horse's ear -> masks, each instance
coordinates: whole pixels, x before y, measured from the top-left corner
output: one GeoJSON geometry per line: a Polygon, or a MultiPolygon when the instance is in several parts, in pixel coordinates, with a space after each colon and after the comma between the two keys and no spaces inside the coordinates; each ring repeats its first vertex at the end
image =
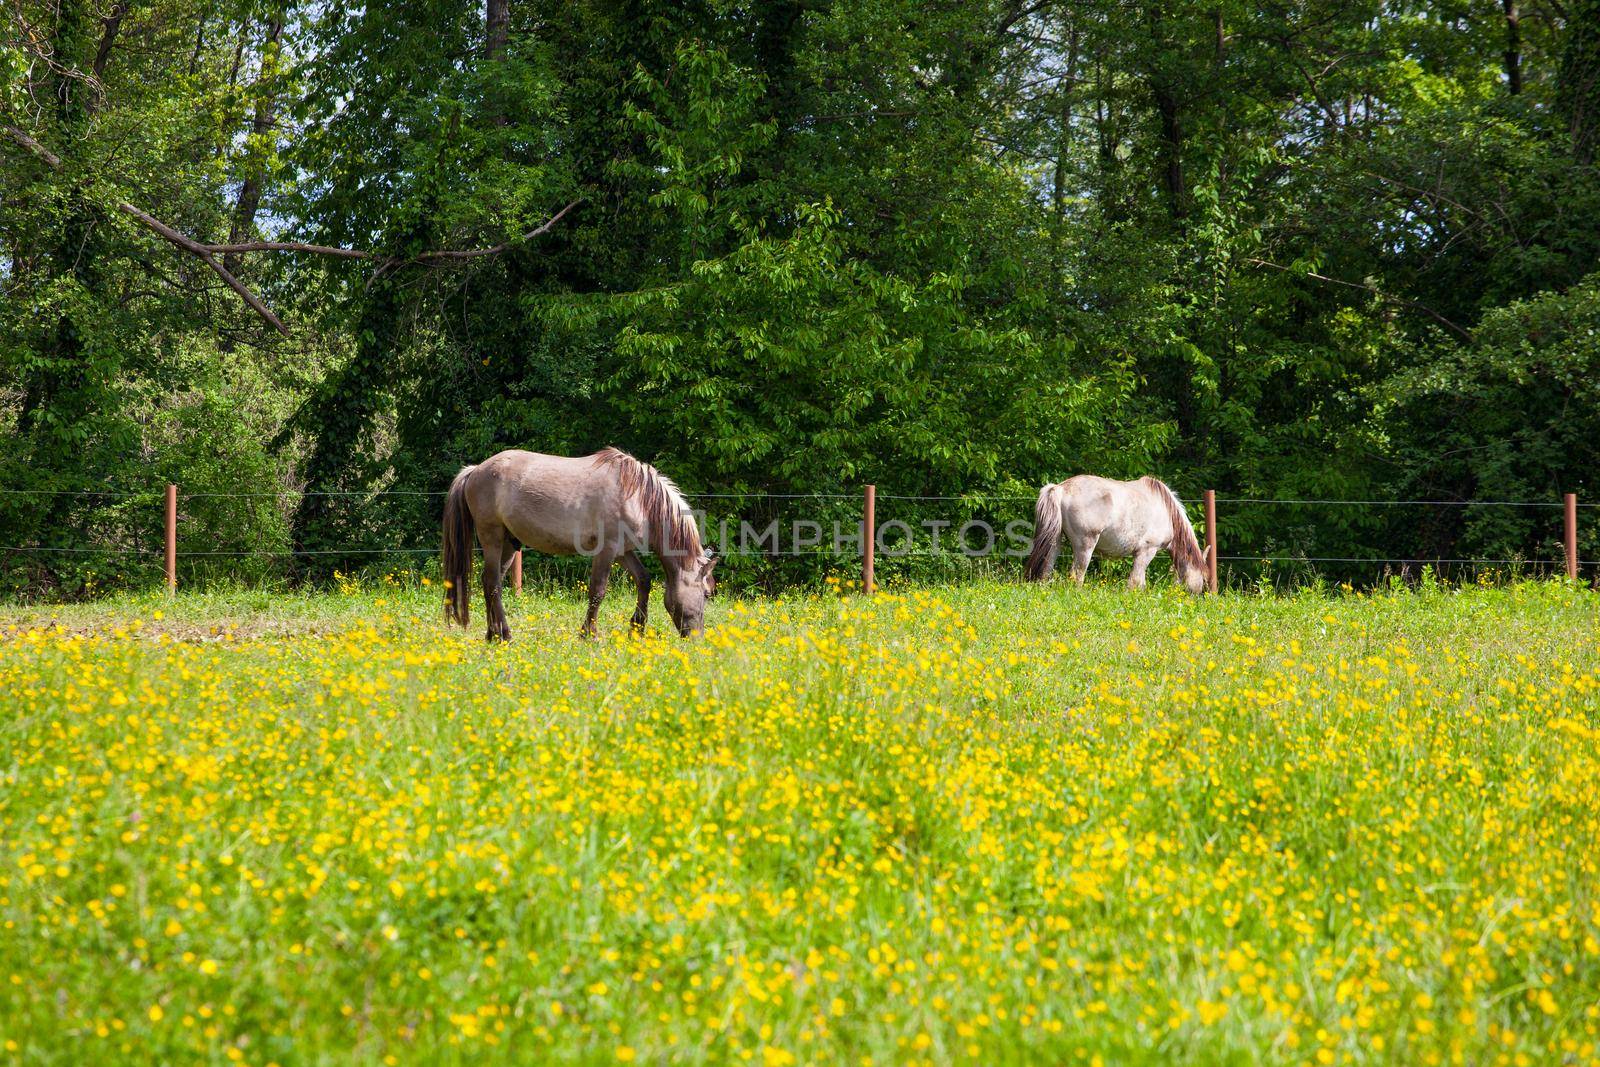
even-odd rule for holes
{"type": "Polygon", "coordinates": [[[702,562],[700,570],[703,575],[709,575],[714,569],[720,558],[714,550],[708,550],[702,562]]]}

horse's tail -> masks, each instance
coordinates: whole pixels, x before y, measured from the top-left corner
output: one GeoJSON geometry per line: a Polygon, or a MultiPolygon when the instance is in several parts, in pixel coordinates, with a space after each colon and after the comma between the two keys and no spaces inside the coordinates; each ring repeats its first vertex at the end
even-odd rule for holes
{"type": "Polygon", "coordinates": [[[1154,478],[1148,478],[1164,503],[1172,528],[1172,539],[1169,546],[1169,550],[1174,559],[1187,571],[1200,571],[1203,575],[1207,570],[1207,559],[1199,545],[1197,536],[1182,502],[1164,482],[1154,478]]]}
{"type": "Polygon", "coordinates": [[[1036,502],[1034,539],[1025,566],[1025,578],[1030,581],[1040,581],[1048,577],[1054,568],[1061,541],[1062,529],[1061,503],[1059,499],[1060,487],[1054,484],[1047,484],[1041,489],[1036,502]]]}
{"type": "Polygon", "coordinates": [[[465,479],[476,468],[470,465],[462,468],[453,481],[446,497],[442,526],[442,572],[446,587],[445,613],[447,618],[464,626],[468,625],[470,610],[470,576],[472,561],[472,548],[475,525],[473,517],[465,499],[465,479]]]}

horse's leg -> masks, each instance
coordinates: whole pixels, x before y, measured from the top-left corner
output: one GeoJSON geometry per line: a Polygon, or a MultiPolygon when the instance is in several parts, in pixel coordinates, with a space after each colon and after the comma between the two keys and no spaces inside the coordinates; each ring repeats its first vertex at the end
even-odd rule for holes
{"type": "Polygon", "coordinates": [[[615,557],[610,549],[602,549],[593,559],[588,588],[588,605],[586,617],[581,630],[582,636],[593,637],[597,634],[596,624],[599,608],[606,594],[610,571],[615,557]]]}
{"type": "Polygon", "coordinates": [[[643,630],[647,622],[651,578],[648,570],[634,551],[630,549],[624,552],[620,558],[622,564],[632,577],[635,583],[638,598],[636,608],[631,620],[632,627],[637,630],[643,630]]]}
{"type": "Polygon", "coordinates": [[[1133,566],[1128,581],[1128,588],[1133,589],[1143,589],[1146,584],[1146,569],[1158,551],[1155,547],[1138,549],[1133,558],[1133,566]]]}
{"type": "Polygon", "coordinates": [[[515,554],[521,550],[521,545],[509,532],[504,536],[501,570],[502,587],[515,561],[515,554]]]}
{"type": "Polygon", "coordinates": [[[1092,560],[1095,548],[1098,541],[1098,534],[1086,534],[1080,539],[1072,540],[1073,552],[1073,560],[1071,572],[1072,579],[1080,586],[1084,583],[1086,571],[1092,560]]]}
{"type": "Polygon", "coordinates": [[[483,580],[487,626],[486,640],[493,641],[497,639],[510,641],[511,633],[504,611],[502,600],[502,581],[505,571],[503,560],[509,556],[505,551],[506,533],[504,527],[499,525],[480,524],[477,531],[478,540],[484,556],[483,580]]]}

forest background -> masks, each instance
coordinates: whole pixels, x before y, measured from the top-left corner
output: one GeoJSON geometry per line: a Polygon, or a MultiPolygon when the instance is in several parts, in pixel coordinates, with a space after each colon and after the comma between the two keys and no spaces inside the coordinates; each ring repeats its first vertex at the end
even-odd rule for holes
{"type": "MultiPolygon", "coordinates": [[[[68,594],[149,580],[158,572],[163,484],[183,486],[183,552],[235,575],[315,577],[436,544],[439,494],[457,467],[509,446],[576,454],[613,443],[657,464],[718,515],[766,522],[811,493],[806,519],[855,517],[863,482],[888,495],[959,498],[896,504],[900,519],[1024,516],[1039,484],[1078,472],[1162,476],[1180,492],[1270,499],[1556,501],[1562,491],[1593,500],[1600,443],[1600,0],[1214,2],[1109,0],[745,0],[339,4],[252,0],[8,0],[0,40],[0,579],[10,594],[68,594]]],[[[1274,556],[1559,559],[1558,512],[1496,505],[1391,507],[1258,506],[1231,509],[1228,549],[1274,556]]],[[[745,558],[728,570],[735,579],[803,578],[828,564],[745,558]]],[[[1582,555],[1600,556],[1600,534],[1586,517],[1582,555]]]]}

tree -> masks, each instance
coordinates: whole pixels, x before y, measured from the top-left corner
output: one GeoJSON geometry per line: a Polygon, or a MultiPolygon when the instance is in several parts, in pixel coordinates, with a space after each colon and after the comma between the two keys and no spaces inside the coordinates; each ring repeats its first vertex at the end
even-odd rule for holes
{"type": "MultiPolygon", "coordinates": [[[[505,0],[367,6],[165,0],[88,7],[70,0],[24,0],[9,10],[0,68],[13,75],[0,102],[0,418],[19,443],[0,463],[7,487],[143,487],[154,465],[220,479],[193,436],[236,425],[225,461],[240,479],[271,471],[285,492],[296,545],[330,568],[358,561],[335,553],[431,540],[430,496],[459,465],[511,445],[572,453],[618,443],[676,469],[691,486],[736,492],[841,491],[866,475],[914,494],[993,497],[1086,468],[1261,495],[1372,496],[1412,491],[1405,469],[1449,470],[1447,434],[1421,431],[1436,414],[1406,375],[1421,364],[1482,383],[1516,362],[1503,316],[1576,299],[1600,254],[1600,174],[1593,165],[1596,10],[1544,0],[1287,5],[765,0],[701,3],[505,0]]],[[[1266,512],[1236,517],[1240,540],[1342,556],[1409,551],[1419,532],[1369,519],[1287,525],[1266,512]]],[[[47,529],[88,544],[130,544],[127,522],[76,497],[60,514],[8,504],[5,543],[42,547],[47,529]]],[[[1484,420],[1517,420],[1522,396],[1497,386],[1483,394],[1484,420]]],[[[1430,527],[1441,552],[1476,534],[1430,527]]],[[[1562,431],[1533,419],[1541,448],[1562,431]]]]}

